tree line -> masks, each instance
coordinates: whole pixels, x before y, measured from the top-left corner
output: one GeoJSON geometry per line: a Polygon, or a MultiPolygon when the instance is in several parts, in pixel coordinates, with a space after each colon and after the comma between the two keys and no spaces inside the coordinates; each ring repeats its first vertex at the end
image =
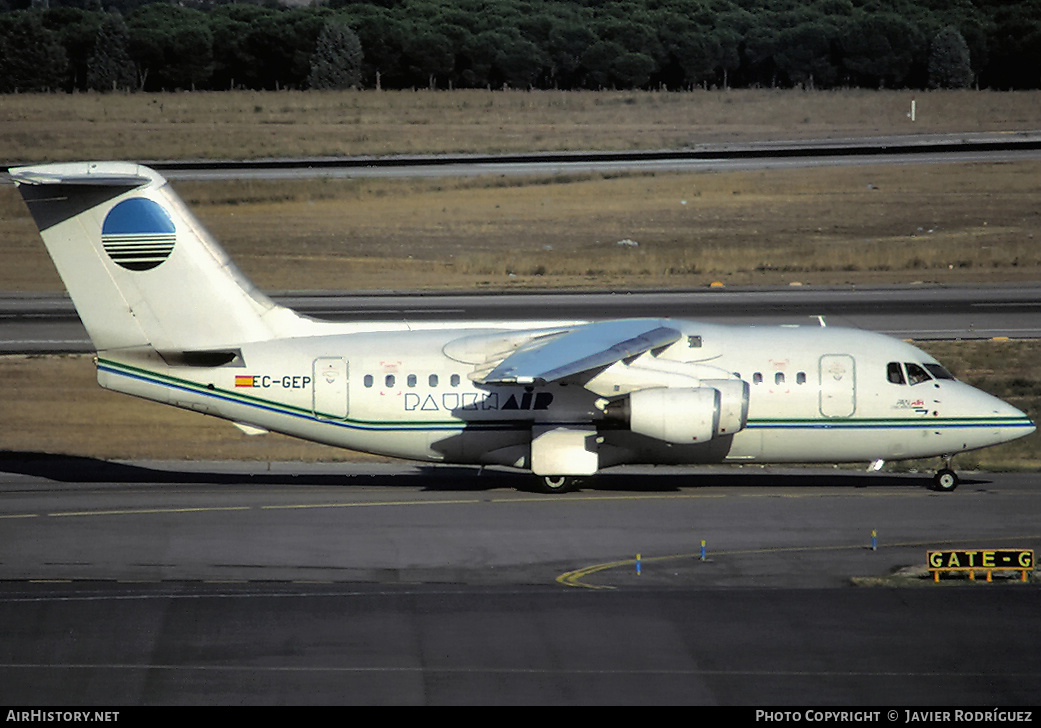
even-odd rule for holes
{"type": "Polygon", "coordinates": [[[265,2],[102,0],[0,0],[0,93],[24,91],[329,88],[434,88],[671,89],[735,87],[784,87],[957,88],[1027,89],[1041,87],[1041,4],[1033,0],[621,0],[610,2],[546,0],[377,0],[370,2],[331,0],[300,8],[265,2]]]}

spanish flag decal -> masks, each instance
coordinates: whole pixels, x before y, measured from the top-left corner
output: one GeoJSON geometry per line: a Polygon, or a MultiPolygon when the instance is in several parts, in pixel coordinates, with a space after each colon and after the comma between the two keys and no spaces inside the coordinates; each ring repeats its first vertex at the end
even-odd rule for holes
{"type": "Polygon", "coordinates": [[[251,375],[235,375],[235,387],[254,387],[254,377],[251,375]]]}

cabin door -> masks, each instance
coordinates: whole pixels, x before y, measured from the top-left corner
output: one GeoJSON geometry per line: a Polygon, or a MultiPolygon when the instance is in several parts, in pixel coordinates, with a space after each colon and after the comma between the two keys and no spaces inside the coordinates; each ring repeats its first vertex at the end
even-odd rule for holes
{"type": "Polygon", "coordinates": [[[348,364],[346,359],[339,357],[322,357],[314,360],[312,374],[313,400],[313,413],[318,419],[337,420],[347,419],[348,411],[348,364]]]}
{"type": "Polygon", "coordinates": [[[820,384],[820,411],[823,416],[836,418],[852,416],[855,410],[855,364],[852,356],[844,354],[840,355],[825,355],[820,358],[819,378],[820,384]]]}

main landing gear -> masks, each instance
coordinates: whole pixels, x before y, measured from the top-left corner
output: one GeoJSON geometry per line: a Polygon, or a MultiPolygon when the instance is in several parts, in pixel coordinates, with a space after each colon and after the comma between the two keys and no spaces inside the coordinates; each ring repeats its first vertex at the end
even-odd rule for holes
{"type": "Polygon", "coordinates": [[[959,478],[955,471],[951,468],[951,457],[949,456],[944,458],[943,467],[934,475],[932,489],[941,492],[949,492],[955,490],[959,484],[959,478]]]}
{"type": "Polygon", "coordinates": [[[571,492],[577,489],[578,479],[572,476],[543,476],[537,480],[537,488],[539,492],[550,494],[555,494],[571,492]]]}

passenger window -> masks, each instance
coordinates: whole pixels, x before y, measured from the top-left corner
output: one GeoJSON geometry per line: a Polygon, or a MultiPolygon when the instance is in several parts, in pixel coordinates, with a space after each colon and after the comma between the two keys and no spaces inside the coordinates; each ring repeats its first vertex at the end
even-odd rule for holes
{"type": "Polygon", "coordinates": [[[801,371],[797,373],[796,383],[801,385],[806,383],[806,373],[801,371]]]}
{"type": "Polygon", "coordinates": [[[901,365],[899,362],[890,362],[887,366],[887,378],[890,383],[902,385],[906,383],[901,365]]]}
{"type": "Polygon", "coordinates": [[[395,384],[395,376],[391,374],[387,374],[385,378],[385,384],[386,388],[393,388],[395,384]]]}
{"type": "Polygon", "coordinates": [[[365,375],[364,380],[364,386],[367,388],[372,388],[374,381],[373,377],[370,373],[369,375],[365,375]]]}
{"type": "Polygon", "coordinates": [[[434,374],[430,374],[428,378],[428,383],[429,387],[434,388],[432,387],[437,387],[438,383],[438,375],[434,374]]]}
{"type": "Polygon", "coordinates": [[[908,380],[912,386],[913,385],[931,380],[931,378],[927,371],[917,364],[911,363],[905,363],[907,373],[908,380]]]}
{"type": "Polygon", "coordinates": [[[779,385],[785,383],[785,376],[783,372],[776,372],[775,375],[775,384],[779,385]]]}
{"type": "Polygon", "coordinates": [[[452,374],[450,379],[450,383],[452,387],[457,387],[460,383],[460,376],[457,374],[452,374]]]}
{"type": "Polygon", "coordinates": [[[762,383],[763,379],[763,377],[761,373],[757,372],[753,374],[753,382],[754,384],[758,384],[762,383]]]}

